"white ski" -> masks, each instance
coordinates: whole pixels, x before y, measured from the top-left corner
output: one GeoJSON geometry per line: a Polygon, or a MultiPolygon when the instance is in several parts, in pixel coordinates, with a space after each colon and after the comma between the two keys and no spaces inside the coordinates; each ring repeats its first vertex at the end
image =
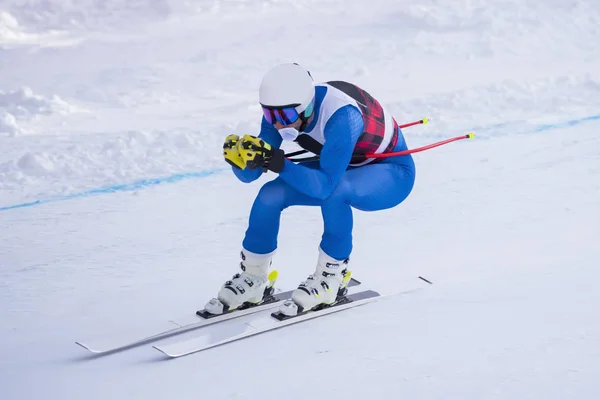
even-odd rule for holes
{"type": "MultiPolygon", "coordinates": [[[[204,310],[201,310],[196,314],[170,321],[146,335],[127,334],[123,336],[118,336],[108,339],[103,339],[93,342],[88,342],[76,341],[75,343],[85,349],[95,354],[108,354],[128,349],[190,331],[236,318],[257,313],[275,308],[290,297],[293,290],[273,294],[274,299],[270,302],[245,309],[231,311],[225,314],[204,318],[197,314],[201,314],[204,310]]],[[[359,286],[361,282],[352,278],[347,287],[359,286]]]]}
{"type": "Polygon", "coordinates": [[[244,324],[239,327],[240,331],[232,334],[228,333],[223,338],[216,333],[160,346],[154,346],[152,347],[171,358],[175,358],[195,353],[228,343],[294,324],[362,305],[378,299],[381,297],[379,293],[372,290],[368,290],[345,296],[348,301],[333,305],[329,307],[316,311],[308,311],[297,316],[285,319],[281,321],[275,318],[271,318],[262,325],[257,327],[249,324],[244,324]]]}

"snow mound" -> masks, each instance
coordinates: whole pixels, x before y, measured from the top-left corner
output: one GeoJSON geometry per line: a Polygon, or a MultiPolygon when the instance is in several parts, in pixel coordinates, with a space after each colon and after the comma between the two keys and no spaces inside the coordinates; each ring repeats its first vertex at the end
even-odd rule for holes
{"type": "Polygon", "coordinates": [[[19,128],[17,124],[16,119],[13,115],[3,110],[0,110],[0,134],[7,134],[13,136],[19,133],[19,128]]]}
{"type": "MultiPolygon", "coordinates": [[[[206,167],[206,155],[219,154],[218,147],[207,149],[203,142],[210,133],[205,132],[175,131],[155,131],[151,132],[132,131],[118,135],[89,134],[84,142],[73,136],[37,135],[26,135],[7,142],[8,147],[5,154],[0,154],[0,192],[3,196],[0,206],[49,196],[66,195],[81,191],[147,178],[201,170],[206,167]]],[[[217,164],[208,160],[209,166],[217,164]]],[[[217,166],[222,167],[222,161],[217,166]]]]}
{"type": "Polygon", "coordinates": [[[13,34],[20,29],[17,19],[10,14],[4,11],[0,11],[0,36],[13,34]]]}
{"type": "Polygon", "coordinates": [[[19,117],[31,117],[39,114],[44,115],[48,115],[54,113],[59,113],[66,114],[74,110],[66,101],[55,95],[49,98],[36,94],[29,87],[24,87],[11,92],[6,92],[0,91],[0,107],[13,114],[19,117]]]}
{"type": "Polygon", "coordinates": [[[72,45],[80,41],[68,37],[67,32],[56,30],[50,30],[43,33],[38,33],[34,30],[29,29],[21,25],[14,15],[4,11],[0,10],[0,49],[9,49],[21,45],[35,45],[47,47],[58,47],[72,45]]]}
{"type": "Polygon", "coordinates": [[[54,164],[47,153],[28,153],[21,158],[17,163],[17,166],[26,174],[34,176],[45,176],[54,169],[54,164]]]}
{"type": "Polygon", "coordinates": [[[40,117],[55,114],[59,114],[66,115],[76,111],[76,108],[72,106],[58,96],[46,97],[35,93],[28,87],[23,87],[17,90],[4,92],[0,89],[0,134],[6,134],[13,136],[22,133],[28,133],[24,128],[19,127],[19,122],[29,121],[40,117]]]}
{"type": "Polygon", "coordinates": [[[26,38],[27,34],[22,31],[16,18],[10,14],[4,11],[0,11],[0,46],[4,43],[16,42],[21,41],[26,38]]]}
{"type": "MultiPolygon", "coordinates": [[[[120,29],[167,20],[174,17],[194,15],[212,17],[216,15],[231,17],[240,14],[245,15],[258,13],[269,10],[283,9],[296,10],[310,7],[316,0],[297,0],[293,1],[267,0],[132,0],[125,1],[121,0],[9,0],[6,8],[12,17],[14,25],[16,21],[28,29],[37,31],[56,30],[79,31],[111,31],[116,28],[120,29]]],[[[328,0],[334,3],[338,0],[328,0]]],[[[328,3],[325,0],[320,3],[328,3]]]]}
{"type": "Polygon", "coordinates": [[[40,31],[52,29],[82,30],[89,29],[101,29],[134,24],[141,21],[154,21],[162,19],[169,14],[170,7],[168,0],[76,0],[24,0],[20,1],[14,1],[8,7],[9,12],[14,15],[17,21],[28,28],[40,31]]]}
{"type": "MultiPolygon", "coordinates": [[[[434,131],[443,132],[442,136],[452,134],[460,134],[473,129],[479,137],[484,137],[531,132],[539,129],[538,124],[559,124],[572,120],[598,115],[598,102],[600,98],[600,79],[592,74],[581,75],[568,75],[530,80],[507,80],[490,84],[473,86],[465,89],[433,94],[417,98],[389,102],[389,108],[399,115],[423,115],[428,116],[433,125],[428,129],[424,129],[422,133],[434,131]]],[[[409,138],[413,138],[417,130],[409,131],[409,138]]]]}

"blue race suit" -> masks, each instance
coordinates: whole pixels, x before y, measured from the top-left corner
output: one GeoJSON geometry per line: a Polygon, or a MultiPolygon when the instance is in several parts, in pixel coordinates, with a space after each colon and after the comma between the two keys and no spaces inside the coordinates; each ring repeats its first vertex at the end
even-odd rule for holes
{"type": "MultiPolygon", "coordinates": [[[[405,200],[412,190],[415,179],[415,163],[410,155],[385,158],[378,162],[357,167],[348,167],[356,144],[365,126],[361,113],[356,106],[348,105],[340,108],[326,122],[324,131],[325,141],[320,154],[320,161],[298,164],[286,159],[284,167],[277,178],[265,184],[260,190],[251,209],[248,226],[242,246],[253,253],[262,254],[272,253],[276,248],[282,210],[292,206],[320,206],[324,223],[324,230],[320,246],[329,256],[341,260],[348,258],[352,252],[353,208],[363,211],[374,211],[392,208],[405,200]]],[[[259,137],[278,149],[283,141],[277,130],[263,118],[259,137]]],[[[259,169],[252,170],[232,168],[237,177],[243,182],[249,183],[259,178],[263,171],[259,169]]],[[[304,131],[310,133],[319,117],[320,102],[324,99],[326,88],[316,87],[314,118],[304,131]]],[[[398,141],[393,151],[400,151],[408,149],[402,133],[398,128],[398,141]]]]}

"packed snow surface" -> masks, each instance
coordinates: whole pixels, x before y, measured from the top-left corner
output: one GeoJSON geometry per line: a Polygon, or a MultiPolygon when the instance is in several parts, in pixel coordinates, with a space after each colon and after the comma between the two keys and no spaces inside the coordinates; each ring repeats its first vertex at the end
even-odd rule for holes
{"type": "MultiPolygon", "coordinates": [[[[361,0],[134,0],[5,0],[0,3],[0,385],[0,399],[209,399],[306,398],[515,399],[600,399],[600,293],[596,286],[600,273],[600,2],[589,0],[459,0],[455,1],[361,0]],[[74,342],[147,331],[171,319],[195,313],[237,269],[238,256],[252,201],[262,184],[276,177],[271,172],[249,186],[238,181],[222,158],[222,140],[228,134],[258,133],[261,115],[257,91],[263,74],[276,63],[293,61],[304,65],[317,81],[347,80],[359,85],[385,104],[401,124],[428,117],[431,123],[403,130],[410,149],[473,131],[477,137],[416,154],[417,182],[408,200],[393,209],[375,213],[356,212],[351,270],[365,287],[389,294],[419,290],[169,362],[148,345],[103,357],[92,357],[74,342]]],[[[313,271],[323,224],[319,209],[299,207],[284,212],[275,263],[281,289],[292,288],[313,271]]]]}

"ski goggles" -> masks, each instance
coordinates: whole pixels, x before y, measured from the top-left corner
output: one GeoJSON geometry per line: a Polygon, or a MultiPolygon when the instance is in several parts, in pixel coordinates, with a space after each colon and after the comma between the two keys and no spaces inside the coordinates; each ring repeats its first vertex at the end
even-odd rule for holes
{"type": "Polygon", "coordinates": [[[262,106],[263,113],[265,118],[268,123],[273,124],[276,122],[286,126],[294,123],[298,120],[299,114],[294,107],[290,107],[274,108],[262,106]]]}

